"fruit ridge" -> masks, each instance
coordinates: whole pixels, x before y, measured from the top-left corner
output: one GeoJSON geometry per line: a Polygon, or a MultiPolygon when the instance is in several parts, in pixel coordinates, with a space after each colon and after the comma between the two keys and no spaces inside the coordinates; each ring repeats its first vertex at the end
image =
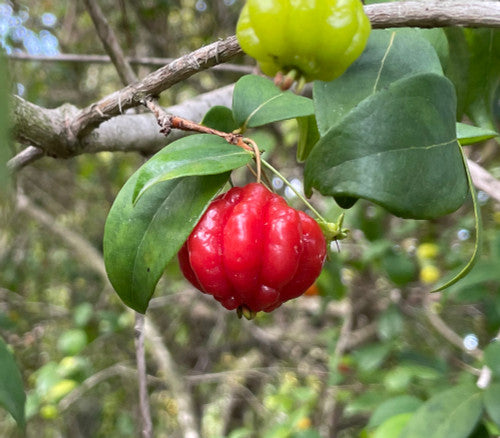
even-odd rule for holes
{"type": "Polygon", "coordinates": [[[183,275],[199,290],[212,296],[228,309],[246,309],[252,312],[270,312],[286,301],[298,297],[307,290],[319,275],[326,255],[326,242],[318,223],[305,213],[289,207],[283,198],[271,192],[262,184],[252,183],[242,187],[234,187],[213,201],[179,252],[178,257],[183,275]]]}

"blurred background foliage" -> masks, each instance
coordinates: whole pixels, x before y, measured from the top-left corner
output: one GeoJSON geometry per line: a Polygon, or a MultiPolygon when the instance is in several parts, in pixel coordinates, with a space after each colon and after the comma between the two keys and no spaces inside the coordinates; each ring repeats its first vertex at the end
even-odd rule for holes
{"type": "MultiPolygon", "coordinates": [[[[428,398],[461,382],[475,382],[481,368],[476,349],[488,346],[497,335],[500,325],[500,206],[484,192],[479,192],[485,230],[484,256],[469,276],[443,293],[429,294],[433,286],[465,263],[473,249],[474,222],[470,200],[455,214],[433,221],[402,220],[367,202],[359,202],[346,214],[345,225],[351,229],[351,237],[333,248],[322,275],[305,296],[253,321],[243,321],[191,287],[181,277],[175,261],[169,265],[147,313],[157,325],[194,401],[194,414],[203,437],[373,437],[387,418],[414,411],[428,398]]],[[[22,374],[27,397],[27,435],[39,437],[138,437],[140,425],[135,367],[133,316],[121,303],[99,270],[103,226],[108,211],[120,187],[145,158],[134,154],[102,153],[63,160],[43,159],[17,173],[14,185],[25,201],[21,209],[4,202],[0,227],[0,335],[11,348],[22,374]],[[96,250],[94,261],[82,256],[89,247],[96,250]]],[[[242,0],[108,0],[99,2],[127,56],[176,57],[233,33],[242,0]]],[[[40,0],[0,2],[0,44],[6,54],[55,55],[60,53],[103,54],[103,49],[81,1],[40,0]]],[[[11,91],[41,106],[53,108],[67,102],[82,107],[122,87],[112,64],[9,60],[11,91]]],[[[178,420],[178,395],[159,377],[157,364],[148,356],[149,389],[156,437],[182,437],[178,420]]],[[[254,133],[265,141],[268,157],[300,190],[302,170],[295,160],[297,125],[291,120],[254,133]]],[[[237,80],[235,72],[210,71],[201,73],[161,94],[161,104],[168,106],[237,80]]],[[[470,148],[469,154],[500,178],[500,169],[497,143],[490,141],[470,148]]],[[[485,414],[475,436],[491,436],[500,434],[498,415],[485,414]]],[[[21,436],[12,417],[0,409],[0,436],[21,436]]],[[[334,221],[340,212],[335,202],[317,197],[312,201],[334,221]]],[[[303,208],[291,192],[273,179],[274,188],[298,208],[303,208]]],[[[246,171],[237,171],[233,179],[241,184],[253,178],[246,171]]],[[[143,65],[135,67],[140,78],[154,69],[143,65]]],[[[12,155],[22,145],[12,144],[12,155]]],[[[251,62],[242,56],[237,62],[251,62]]]]}

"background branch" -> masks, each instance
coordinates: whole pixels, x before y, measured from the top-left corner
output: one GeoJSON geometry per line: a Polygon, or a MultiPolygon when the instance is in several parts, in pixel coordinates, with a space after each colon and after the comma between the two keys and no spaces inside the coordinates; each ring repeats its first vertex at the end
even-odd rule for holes
{"type": "Polygon", "coordinates": [[[126,85],[136,82],[137,78],[135,73],[125,58],[124,54],[119,44],[116,36],[106,19],[101,9],[95,0],[84,0],[85,5],[89,14],[91,17],[98,35],[105,49],[114,65],[123,84],[126,85]]]}

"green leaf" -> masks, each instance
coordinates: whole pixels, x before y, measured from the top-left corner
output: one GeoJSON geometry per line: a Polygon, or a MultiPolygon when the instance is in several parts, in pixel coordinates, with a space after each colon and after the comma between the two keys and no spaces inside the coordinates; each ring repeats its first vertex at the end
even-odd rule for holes
{"type": "Polygon", "coordinates": [[[233,94],[233,109],[234,119],[243,132],[248,128],[260,126],[273,122],[299,117],[308,116],[314,114],[314,106],[311,99],[301,96],[296,95],[290,91],[283,92],[268,79],[254,75],[247,75],[238,80],[235,86],[233,94]]]}
{"type": "Polygon", "coordinates": [[[222,138],[214,135],[204,134],[199,134],[182,138],[174,142],[157,153],[138,170],[137,182],[134,190],[133,199],[134,204],[149,189],[158,183],[183,176],[208,175],[219,174],[245,165],[252,159],[253,154],[237,146],[230,144],[222,138]]]}
{"type": "Polygon", "coordinates": [[[239,127],[234,119],[232,111],[230,108],[223,106],[212,106],[209,110],[205,115],[201,123],[202,125],[224,132],[232,132],[239,127]]]}
{"type": "MultiPolygon", "coordinates": [[[[331,82],[315,81],[313,92],[317,121],[320,134],[325,135],[330,128],[335,125],[348,114],[362,101],[372,95],[385,89],[396,81],[424,73],[431,73],[442,74],[442,69],[437,55],[431,44],[415,30],[409,29],[402,29],[397,31],[380,30],[372,31],[366,47],[363,53],[342,76],[331,82]]],[[[385,123],[391,119],[387,118],[385,123]]]]}
{"type": "Polygon", "coordinates": [[[126,305],[141,313],[145,312],[156,285],[164,270],[166,265],[176,254],[202,215],[211,200],[224,185],[228,178],[228,174],[186,177],[165,181],[148,190],[134,206],[132,202],[132,196],[139,172],[135,172],[120,191],[107,218],[104,234],[103,245],[105,264],[109,279],[115,290],[126,305]]]}
{"type": "Polygon", "coordinates": [[[468,43],[471,56],[468,85],[466,112],[476,125],[494,130],[495,124],[493,113],[493,108],[496,91],[500,82],[500,31],[493,29],[467,29],[465,32],[468,43]]]}
{"type": "Polygon", "coordinates": [[[500,383],[492,383],[487,388],[484,393],[484,400],[485,408],[488,414],[493,421],[500,427],[500,383]]]}
{"type": "Polygon", "coordinates": [[[462,146],[468,145],[484,141],[495,137],[500,135],[498,132],[486,128],[478,127],[463,123],[456,123],[457,133],[457,137],[459,141],[462,146]]]}
{"type": "Polygon", "coordinates": [[[373,438],[399,438],[402,431],[412,417],[413,413],[401,413],[403,414],[396,415],[386,420],[373,434],[373,438]]]}
{"type": "Polygon", "coordinates": [[[451,80],[455,87],[457,96],[457,120],[461,120],[465,109],[470,63],[470,54],[463,28],[453,27],[449,27],[444,29],[448,42],[449,52],[453,56],[449,56],[446,65],[443,67],[445,75],[451,80]]]}
{"type": "Polygon", "coordinates": [[[455,96],[452,84],[442,76],[434,74],[423,74],[398,81],[366,99],[323,136],[311,152],[305,167],[305,192],[309,197],[314,187],[323,195],[364,198],[382,206],[397,216],[418,219],[428,219],[442,216],[455,210],[463,204],[468,190],[466,173],[455,131],[455,96]]]}
{"type": "Polygon", "coordinates": [[[12,415],[19,427],[25,428],[25,408],[26,396],[24,391],[22,377],[12,354],[8,349],[6,343],[0,337],[0,405],[12,415]]]}
{"type": "Polygon", "coordinates": [[[385,401],[374,411],[367,426],[369,428],[373,428],[379,426],[390,418],[403,413],[411,413],[417,410],[421,406],[423,402],[419,399],[415,397],[407,395],[403,395],[401,396],[395,397],[385,401]]]}
{"type": "Polygon", "coordinates": [[[499,377],[500,377],[500,341],[494,341],[485,348],[484,353],[484,361],[487,366],[491,369],[492,373],[499,377]]]}
{"type": "Polygon", "coordinates": [[[469,434],[473,431],[483,412],[482,393],[474,384],[458,386],[440,393],[436,395],[423,404],[414,414],[401,434],[401,437],[410,438],[467,438],[469,434]]]}
{"type": "Polygon", "coordinates": [[[477,195],[467,163],[467,159],[461,147],[460,152],[462,156],[462,159],[466,173],[469,190],[471,194],[473,206],[475,225],[475,239],[473,252],[467,264],[455,275],[448,281],[436,288],[432,292],[440,291],[445,289],[456,283],[467,275],[473,268],[480,256],[482,247],[483,237],[483,232],[481,211],[477,195]]]}
{"type": "Polygon", "coordinates": [[[297,161],[302,162],[306,160],[308,156],[312,149],[319,139],[319,132],[317,126],[316,119],[314,115],[309,116],[297,118],[298,127],[299,131],[299,136],[297,148],[297,161]]]}

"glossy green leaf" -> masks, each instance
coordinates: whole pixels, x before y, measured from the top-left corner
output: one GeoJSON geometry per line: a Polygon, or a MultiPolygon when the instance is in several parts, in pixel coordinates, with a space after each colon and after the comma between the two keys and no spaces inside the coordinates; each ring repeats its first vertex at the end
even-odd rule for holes
{"type": "Polygon", "coordinates": [[[484,141],[495,137],[500,135],[499,133],[490,129],[475,126],[463,123],[457,123],[457,137],[459,141],[462,146],[468,145],[484,141]]]}
{"type": "Polygon", "coordinates": [[[422,405],[414,414],[407,425],[401,433],[401,437],[410,438],[467,438],[474,429],[482,415],[483,409],[482,391],[471,383],[470,385],[461,385],[437,394],[422,405]]]}
{"type": "MultiPolygon", "coordinates": [[[[318,127],[321,135],[325,135],[327,131],[349,113],[362,101],[372,95],[385,89],[396,81],[425,73],[431,73],[442,74],[442,69],[437,55],[430,43],[415,30],[409,29],[403,29],[396,31],[380,30],[372,31],[367,46],[362,54],[342,76],[331,82],[315,82],[313,91],[318,127]]],[[[384,125],[390,119],[386,118],[384,125]]]]}
{"type": "Polygon", "coordinates": [[[107,218],[104,234],[103,245],[105,264],[109,279],[115,290],[126,305],[141,313],[145,312],[156,285],[164,270],[166,265],[176,254],[198,221],[211,200],[224,185],[228,178],[228,174],[186,177],[165,181],[148,190],[135,205],[131,202],[139,171],[128,180],[119,193],[107,218]]]}
{"type": "Polygon", "coordinates": [[[488,414],[493,421],[500,427],[500,383],[491,383],[486,389],[484,393],[484,402],[485,408],[488,414]]]}
{"type": "Polygon", "coordinates": [[[500,377],[500,341],[494,341],[485,348],[484,353],[484,360],[486,365],[490,368],[494,375],[500,377]]]}
{"type": "Polygon", "coordinates": [[[399,438],[402,431],[412,417],[413,413],[403,413],[394,416],[388,419],[381,425],[377,429],[373,434],[373,438],[399,438]]]}
{"type": "Polygon", "coordinates": [[[414,412],[424,403],[419,399],[415,397],[407,395],[400,395],[402,396],[395,397],[385,401],[374,411],[367,426],[369,428],[377,427],[392,417],[401,414],[414,412]]]}
{"type": "Polygon", "coordinates": [[[23,385],[22,377],[12,354],[8,349],[6,343],[0,337],[0,405],[10,413],[20,427],[25,428],[25,409],[26,397],[23,385]]]}
{"type": "Polygon", "coordinates": [[[232,110],[230,108],[223,106],[212,106],[209,110],[205,115],[201,123],[205,126],[224,132],[231,132],[239,128],[238,125],[234,119],[232,110]]]}
{"type": "Polygon", "coordinates": [[[319,132],[317,126],[316,119],[314,115],[309,116],[297,118],[298,127],[299,131],[299,135],[297,147],[297,161],[302,162],[306,160],[309,154],[319,139],[319,132]]]}
{"type": "Polygon", "coordinates": [[[222,138],[214,135],[200,134],[182,138],[174,142],[157,153],[139,169],[133,196],[134,204],[149,189],[158,183],[183,176],[210,175],[223,173],[245,165],[252,160],[253,154],[237,146],[230,144],[222,138]]]}
{"type": "Polygon", "coordinates": [[[384,207],[395,215],[407,218],[424,219],[439,217],[455,210],[463,204],[468,190],[467,178],[455,129],[455,96],[452,84],[442,76],[434,74],[423,74],[398,81],[366,99],[323,136],[311,152],[305,167],[305,194],[310,195],[314,187],[323,195],[365,198],[384,207]]]}
{"type": "Polygon", "coordinates": [[[312,100],[308,98],[294,94],[290,91],[283,92],[268,79],[254,75],[248,75],[243,77],[236,83],[233,94],[233,112],[235,121],[243,131],[247,128],[261,126],[273,122],[299,117],[308,116],[314,114],[314,106],[312,100]]]}

